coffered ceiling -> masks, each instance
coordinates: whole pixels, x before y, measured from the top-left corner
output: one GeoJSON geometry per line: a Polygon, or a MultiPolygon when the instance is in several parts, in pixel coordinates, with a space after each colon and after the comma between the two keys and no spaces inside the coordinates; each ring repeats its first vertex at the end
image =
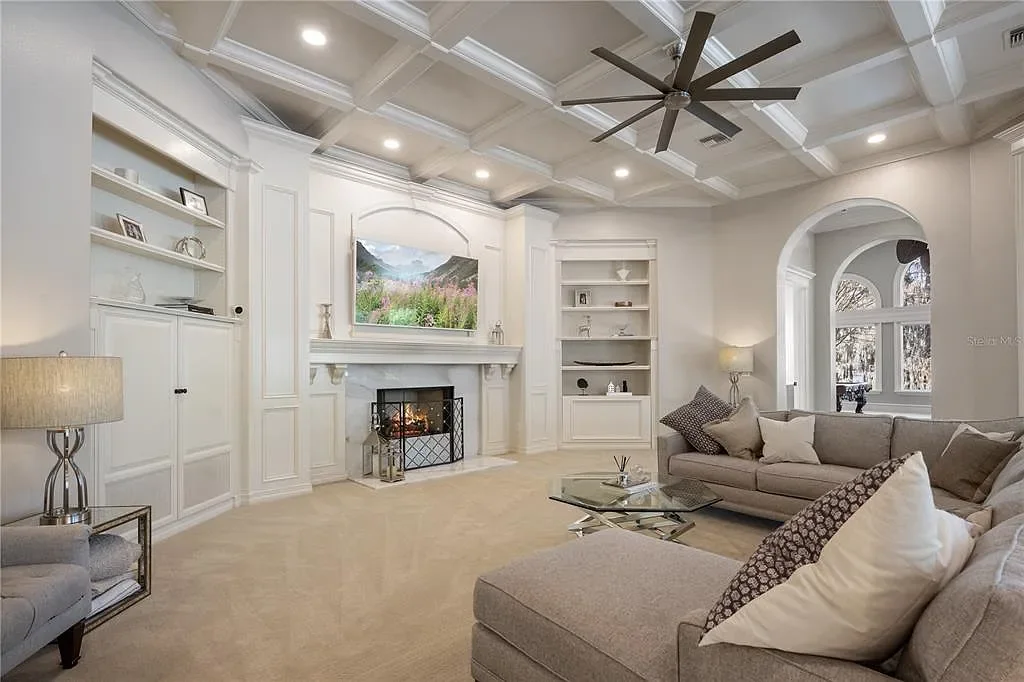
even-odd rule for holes
{"type": "Polygon", "coordinates": [[[710,206],[971,142],[1024,112],[1024,47],[1006,49],[1003,34],[1024,24],[1024,3],[924,0],[790,2],[638,0],[617,1],[407,2],[403,0],[360,0],[329,2],[126,2],[122,3],[254,117],[320,139],[320,151],[504,203],[527,201],[544,205],[710,206]],[[793,28],[803,43],[727,80],[730,87],[802,86],[798,100],[782,103],[711,103],[714,109],[744,129],[728,143],[709,148],[699,141],[716,131],[683,112],[668,151],[654,154],[661,114],[651,116],[596,145],[589,139],[645,107],[647,103],[560,107],[562,98],[649,93],[647,86],[590,54],[592,48],[605,46],[660,77],[673,69],[666,48],[686,36],[696,9],[718,15],[697,72],[698,76],[793,28]],[[327,42],[315,47],[301,38],[305,29],[320,31],[327,42]],[[869,145],[868,136],[884,133],[883,142],[869,145]],[[398,149],[384,148],[385,139],[398,141],[398,149]]]}

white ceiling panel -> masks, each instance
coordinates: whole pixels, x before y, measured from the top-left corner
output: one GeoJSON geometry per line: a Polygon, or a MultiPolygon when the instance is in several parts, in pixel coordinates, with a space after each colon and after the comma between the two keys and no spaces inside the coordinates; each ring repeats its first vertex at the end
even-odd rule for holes
{"type": "Polygon", "coordinates": [[[402,127],[379,117],[360,112],[353,112],[354,120],[346,135],[339,141],[338,145],[409,167],[425,159],[442,148],[436,139],[426,134],[402,127]],[[400,142],[400,149],[392,150],[384,147],[383,142],[390,137],[400,142]]]}
{"type": "Polygon", "coordinates": [[[590,151],[595,145],[581,132],[551,117],[539,113],[531,116],[522,123],[505,131],[499,138],[497,146],[505,147],[552,165],[556,164],[568,158],[590,151]]]}
{"type": "Polygon", "coordinates": [[[444,178],[467,185],[490,191],[496,191],[517,181],[526,174],[521,170],[472,153],[468,153],[461,157],[455,166],[443,174],[444,178]],[[489,177],[483,179],[476,177],[477,170],[484,170],[489,173],[489,177]]]}
{"type": "Polygon", "coordinates": [[[651,163],[642,157],[638,158],[635,154],[624,152],[599,159],[585,165],[579,172],[579,176],[597,183],[611,187],[616,190],[632,188],[653,182],[669,180],[673,177],[659,167],[657,162],[651,163]],[[618,168],[624,168],[630,170],[627,178],[617,178],[613,172],[618,168]]]}
{"type": "Polygon", "coordinates": [[[847,117],[910,99],[918,95],[918,88],[904,60],[898,60],[843,79],[839,79],[802,91],[797,100],[786,105],[803,123],[812,125],[847,117]]]}
{"type": "Polygon", "coordinates": [[[1004,49],[1003,35],[1004,31],[1024,24],[1024,6],[1022,6],[1022,14],[1014,20],[993,23],[977,31],[958,38],[958,45],[967,75],[978,75],[988,71],[1012,64],[1024,64],[1024,48],[1004,49]]]}
{"type": "Polygon", "coordinates": [[[392,38],[322,3],[308,2],[244,2],[228,33],[228,37],[345,84],[352,84],[396,42],[392,38]],[[326,34],[327,44],[321,47],[310,46],[301,39],[301,31],[309,27],[315,28],[326,34]]]}
{"type": "Polygon", "coordinates": [[[328,109],[326,105],[311,101],[275,87],[238,74],[230,74],[218,69],[214,69],[222,75],[233,80],[266,106],[292,130],[301,133],[307,133],[328,109]]]}
{"type": "Polygon", "coordinates": [[[829,147],[833,154],[842,162],[846,162],[864,159],[879,154],[887,154],[899,149],[938,139],[938,134],[931,117],[925,116],[894,125],[881,126],[876,130],[887,135],[886,140],[879,144],[870,144],[866,142],[867,134],[836,142],[829,147]]]}
{"type": "Polygon", "coordinates": [[[506,94],[466,75],[443,63],[438,62],[431,66],[424,75],[398,93],[391,101],[410,110],[420,113],[465,132],[470,132],[518,104],[517,100],[506,94]]]}
{"type": "Polygon", "coordinates": [[[736,186],[742,188],[766,182],[786,180],[792,178],[805,178],[809,180],[815,177],[811,171],[799,161],[791,157],[784,157],[770,162],[747,168],[723,174],[726,180],[736,186]]]}
{"type": "Polygon", "coordinates": [[[473,36],[487,46],[551,82],[556,82],[584,67],[594,59],[589,50],[601,46],[613,49],[639,36],[640,32],[608,3],[575,1],[561,2],[538,2],[523,0],[509,3],[480,29],[473,36]]]}

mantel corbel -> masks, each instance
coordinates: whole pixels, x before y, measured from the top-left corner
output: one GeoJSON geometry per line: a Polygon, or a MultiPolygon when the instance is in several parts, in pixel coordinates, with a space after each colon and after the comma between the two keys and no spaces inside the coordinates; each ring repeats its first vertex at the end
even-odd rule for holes
{"type": "Polygon", "coordinates": [[[512,371],[516,365],[511,363],[501,364],[501,377],[504,381],[508,379],[512,371]]]}
{"type": "Polygon", "coordinates": [[[318,364],[311,364],[309,370],[309,381],[311,386],[314,383],[320,366],[326,367],[332,385],[340,385],[347,374],[347,365],[334,363],[320,363],[318,364]]]}

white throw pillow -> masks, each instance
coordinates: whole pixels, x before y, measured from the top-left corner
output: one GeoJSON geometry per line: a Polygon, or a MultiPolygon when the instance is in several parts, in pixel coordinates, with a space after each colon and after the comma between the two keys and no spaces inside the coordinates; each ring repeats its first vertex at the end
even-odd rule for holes
{"type": "Polygon", "coordinates": [[[972,523],[934,508],[927,469],[920,452],[881,464],[811,504],[816,507],[798,515],[770,535],[733,580],[710,615],[701,646],[723,642],[859,661],[883,661],[903,644],[926,605],[961,569],[973,551],[972,523]],[[758,591],[750,580],[775,583],[765,591],[758,591]],[[778,576],[779,568],[789,566],[788,575],[778,576]]]}
{"type": "Polygon", "coordinates": [[[786,462],[821,464],[818,456],[813,447],[815,416],[810,415],[795,418],[787,422],[758,417],[758,422],[764,442],[763,455],[760,461],[764,464],[786,462]]]}

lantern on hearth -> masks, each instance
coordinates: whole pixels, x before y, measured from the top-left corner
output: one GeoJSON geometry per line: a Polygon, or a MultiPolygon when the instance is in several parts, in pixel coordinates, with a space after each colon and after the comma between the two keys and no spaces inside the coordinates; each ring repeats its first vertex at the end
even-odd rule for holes
{"type": "Polygon", "coordinates": [[[501,321],[499,319],[494,325],[490,333],[490,343],[496,345],[504,345],[504,332],[501,321]]]}
{"type": "Polygon", "coordinates": [[[384,482],[396,482],[404,480],[404,456],[402,450],[401,439],[389,439],[381,437],[378,458],[378,471],[379,479],[384,482]]]}

